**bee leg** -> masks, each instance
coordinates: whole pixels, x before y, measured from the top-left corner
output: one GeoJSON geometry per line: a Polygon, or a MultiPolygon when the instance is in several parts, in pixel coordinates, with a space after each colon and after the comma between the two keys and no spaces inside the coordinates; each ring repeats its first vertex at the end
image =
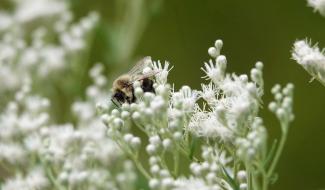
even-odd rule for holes
{"type": "Polygon", "coordinates": [[[111,101],[117,108],[120,107],[116,102],[115,100],[111,99],[111,101]]]}

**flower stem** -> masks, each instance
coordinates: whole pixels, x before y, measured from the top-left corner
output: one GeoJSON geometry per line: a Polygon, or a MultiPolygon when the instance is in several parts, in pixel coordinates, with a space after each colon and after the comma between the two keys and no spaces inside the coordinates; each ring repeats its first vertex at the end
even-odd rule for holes
{"type": "Polygon", "coordinates": [[[149,174],[144,168],[142,164],[141,164],[137,158],[132,155],[131,157],[134,157],[132,158],[135,164],[135,165],[137,168],[147,180],[150,180],[151,176],[149,174]]]}
{"type": "Polygon", "coordinates": [[[128,151],[128,147],[123,145],[124,144],[119,143],[118,139],[114,138],[116,143],[117,143],[117,144],[123,151],[124,152],[131,158],[137,168],[148,181],[151,177],[148,172],[147,172],[139,161],[138,158],[138,154],[133,154],[133,152],[129,150],[128,151]]]}
{"type": "Polygon", "coordinates": [[[63,188],[57,181],[54,177],[53,174],[52,170],[48,165],[46,168],[46,172],[47,176],[51,182],[55,187],[56,189],[60,190],[64,190],[67,188],[63,188]]]}
{"type": "Polygon", "coordinates": [[[174,175],[177,176],[178,176],[179,166],[179,153],[176,151],[175,150],[174,157],[174,175]]]}
{"type": "Polygon", "coordinates": [[[278,148],[277,149],[274,157],[269,169],[268,170],[267,175],[266,175],[268,179],[272,177],[274,171],[279,159],[284,147],[285,141],[286,143],[287,133],[287,124],[283,123],[282,125],[282,129],[285,129],[281,131],[283,132],[282,133],[278,148]]]}

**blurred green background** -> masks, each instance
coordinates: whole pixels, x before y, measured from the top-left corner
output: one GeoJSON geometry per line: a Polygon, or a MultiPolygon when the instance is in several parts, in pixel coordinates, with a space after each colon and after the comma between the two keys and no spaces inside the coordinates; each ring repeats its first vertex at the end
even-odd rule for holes
{"type": "MultiPolygon", "coordinates": [[[[116,9],[116,1],[124,1],[122,0],[72,0],[71,8],[78,17],[86,15],[90,11],[94,10],[99,12],[102,19],[97,31],[91,56],[91,62],[99,61],[116,68],[122,72],[132,65],[132,59],[148,55],[152,56],[154,60],[167,60],[175,66],[170,75],[169,83],[174,83],[176,88],[186,84],[198,89],[203,81],[203,72],[199,69],[209,58],[207,50],[219,38],[224,41],[224,47],[222,53],[226,55],[228,60],[228,72],[243,73],[248,73],[257,60],[265,63],[264,75],[266,94],[264,98],[265,106],[261,113],[269,132],[270,139],[276,138],[280,133],[280,127],[275,117],[267,109],[267,105],[272,99],[270,88],[277,83],[284,84],[290,82],[295,83],[295,104],[294,109],[296,118],[291,127],[286,147],[278,165],[279,180],[270,189],[285,190],[289,189],[302,190],[316,190],[325,189],[324,178],[325,180],[325,118],[325,88],[317,82],[308,83],[311,77],[296,63],[291,58],[291,50],[293,42],[298,39],[310,38],[315,42],[319,42],[320,47],[325,47],[325,19],[306,6],[306,0],[248,0],[244,1],[214,0],[164,0],[152,6],[150,16],[140,16],[136,26],[131,27],[127,33],[121,34],[120,39],[127,39],[129,35],[136,34],[136,39],[133,43],[130,55],[123,55],[119,58],[113,57],[115,48],[127,49],[128,45],[117,41],[119,48],[111,45],[115,35],[110,35],[114,27],[119,24],[119,19],[114,18],[120,13],[116,9]],[[119,66],[123,63],[130,63],[127,65],[119,66]]],[[[113,78],[120,73],[109,72],[109,78],[113,78]]],[[[140,0],[124,0],[126,3],[140,0]]],[[[140,13],[146,15],[145,11],[140,13]]]]}
{"type": "MultiPolygon", "coordinates": [[[[296,63],[291,58],[291,50],[293,42],[298,39],[311,38],[315,42],[319,42],[320,47],[325,47],[325,19],[318,14],[313,13],[312,9],[306,6],[307,2],[303,0],[248,0],[244,1],[214,0],[167,0],[162,3],[148,22],[135,48],[134,58],[150,54],[154,60],[168,60],[175,66],[170,75],[170,81],[177,88],[184,84],[190,85],[194,88],[200,88],[200,83],[205,81],[200,78],[204,73],[199,69],[208,58],[207,49],[219,38],[224,41],[223,53],[228,57],[228,71],[239,73],[248,73],[256,61],[261,61],[265,63],[264,76],[266,86],[265,105],[272,100],[270,89],[276,83],[284,84],[290,82],[295,83],[295,104],[294,108],[296,119],[292,125],[284,152],[278,166],[279,180],[270,189],[284,190],[291,189],[301,190],[312,189],[324,189],[325,169],[325,118],[325,88],[317,82],[308,83],[311,77],[296,63]]],[[[75,0],[71,6],[77,15],[82,15],[91,10],[98,10],[103,18],[102,22],[109,28],[109,23],[115,10],[112,2],[105,0],[80,1],[75,0]]],[[[261,112],[269,132],[270,139],[278,137],[280,128],[275,118],[267,109],[267,104],[261,112]]],[[[105,45],[105,40],[97,40],[93,59],[110,64],[109,60],[101,50],[105,45]]],[[[99,32],[99,38],[105,36],[105,29],[99,32]]]]}

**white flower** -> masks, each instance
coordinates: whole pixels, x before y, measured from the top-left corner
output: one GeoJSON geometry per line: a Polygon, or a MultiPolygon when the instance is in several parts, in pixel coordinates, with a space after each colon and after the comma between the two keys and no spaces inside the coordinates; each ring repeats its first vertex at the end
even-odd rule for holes
{"type": "Polygon", "coordinates": [[[34,168],[25,179],[27,184],[28,188],[33,189],[42,189],[48,186],[49,184],[48,178],[47,177],[41,168],[34,168]]]}
{"type": "Polygon", "coordinates": [[[214,84],[210,83],[207,85],[203,84],[201,85],[202,91],[200,92],[200,96],[211,106],[212,106],[216,103],[219,91],[214,84]]]}
{"type": "Polygon", "coordinates": [[[7,29],[12,25],[13,21],[12,17],[10,15],[3,12],[1,12],[0,15],[0,31],[6,30],[7,29]]]}
{"type": "Polygon", "coordinates": [[[215,65],[211,59],[209,62],[210,63],[203,63],[205,64],[205,68],[201,67],[203,68],[200,69],[206,73],[206,76],[202,77],[204,78],[208,80],[208,79],[212,80],[215,84],[218,84],[219,81],[223,79],[224,75],[223,70],[221,70],[218,66],[216,62],[215,65]]]}
{"type": "Polygon", "coordinates": [[[55,16],[57,16],[61,14],[67,10],[67,5],[64,1],[56,0],[28,0],[20,1],[22,0],[17,0],[17,9],[15,13],[15,18],[20,22],[29,22],[39,18],[43,18],[45,17],[49,18],[55,16]]]}
{"type": "Polygon", "coordinates": [[[227,61],[225,56],[221,55],[220,54],[223,44],[222,40],[216,40],[215,45],[214,47],[210,47],[208,51],[209,54],[214,60],[209,60],[209,63],[205,63],[205,68],[201,67],[201,70],[205,72],[206,74],[207,75],[201,78],[203,78],[211,80],[213,83],[217,84],[221,81],[222,81],[225,75],[226,65],[227,67],[227,61]]]}
{"type": "Polygon", "coordinates": [[[186,112],[192,112],[198,98],[198,91],[194,90],[193,90],[188,86],[183,86],[178,92],[174,92],[172,95],[171,101],[173,105],[177,107],[180,106],[181,109],[186,112]]]}
{"type": "Polygon", "coordinates": [[[308,40],[299,40],[301,41],[296,41],[293,48],[292,55],[293,59],[297,61],[311,76],[317,79],[322,83],[325,84],[325,56],[322,49],[322,52],[315,44],[313,47],[306,41],[308,40]]]}
{"type": "Polygon", "coordinates": [[[31,135],[26,137],[24,140],[25,147],[26,147],[28,151],[32,152],[36,152],[41,149],[43,145],[42,142],[41,136],[37,134],[33,134],[31,135]]]}
{"type": "Polygon", "coordinates": [[[152,62],[153,71],[156,73],[155,78],[157,83],[160,84],[166,84],[167,82],[167,78],[170,71],[173,67],[169,68],[169,63],[167,62],[166,61],[162,67],[162,65],[160,61],[156,61],[158,62],[152,62]]]}
{"type": "Polygon", "coordinates": [[[9,163],[14,164],[21,163],[25,161],[26,152],[23,148],[23,147],[18,144],[14,143],[5,143],[4,145],[3,141],[0,145],[0,159],[1,161],[5,161],[9,163]]]}
{"type": "Polygon", "coordinates": [[[192,116],[190,122],[188,126],[188,130],[199,136],[202,136],[208,138],[217,138],[223,141],[229,141],[233,136],[233,132],[221,122],[219,120],[216,113],[212,112],[204,112],[200,110],[197,109],[195,113],[192,116]]]}
{"type": "Polygon", "coordinates": [[[231,96],[243,96],[247,95],[248,92],[246,88],[246,83],[242,81],[239,77],[233,74],[232,76],[228,75],[225,78],[220,84],[220,89],[226,94],[224,95],[231,96]]]}
{"type": "Polygon", "coordinates": [[[94,109],[94,105],[89,102],[75,102],[72,107],[72,109],[75,115],[82,121],[87,121],[92,119],[96,114],[94,109]]]}
{"type": "Polygon", "coordinates": [[[44,47],[40,52],[40,61],[39,72],[40,76],[45,77],[47,77],[50,72],[56,72],[65,68],[65,53],[63,48],[59,47],[53,47],[47,46],[49,47],[44,47]]]}
{"type": "Polygon", "coordinates": [[[174,183],[175,183],[175,188],[174,186],[173,190],[221,190],[222,188],[218,185],[217,184],[213,185],[209,185],[203,180],[199,178],[196,178],[192,177],[188,179],[184,178],[177,179],[174,183]]]}
{"type": "Polygon", "coordinates": [[[7,180],[2,187],[3,190],[12,190],[14,189],[27,190],[44,189],[49,186],[49,182],[47,178],[41,168],[34,168],[25,178],[19,175],[18,175],[14,178],[7,180]]]}
{"type": "Polygon", "coordinates": [[[313,8],[314,8],[315,13],[317,11],[323,16],[325,16],[325,0],[308,0],[308,6],[309,6],[313,8]]]}

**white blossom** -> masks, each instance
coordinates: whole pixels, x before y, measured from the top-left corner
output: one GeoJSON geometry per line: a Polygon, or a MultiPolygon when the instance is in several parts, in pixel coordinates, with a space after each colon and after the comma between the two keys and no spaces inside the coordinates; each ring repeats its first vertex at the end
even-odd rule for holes
{"type": "Polygon", "coordinates": [[[222,188],[218,185],[208,185],[204,180],[195,178],[192,178],[188,179],[184,178],[182,179],[178,179],[175,183],[175,188],[174,186],[173,190],[196,190],[198,189],[203,190],[221,190],[222,188]]]}
{"type": "Polygon", "coordinates": [[[169,73],[173,67],[169,67],[169,63],[167,62],[166,61],[162,67],[162,65],[160,61],[156,61],[158,62],[152,62],[153,71],[155,72],[155,77],[158,84],[166,84],[167,82],[167,78],[169,73]]]}
{"type": "Polygon", "coordinates": [[[318,80],[323,84],[325,84],[325,57],[323,52],[324,51],[319,49],[317,45],[311,46],[309,42],[306,40],[299,40],[294,43],[292,54],[293,59],[297,61],[312,77],[318,80]]]}
{"type": "Polygon", "coordinates": [[[64,1],[56,0],[23,0],[25,1],[16,0],[17,5],[17,9],[15,13],[15,19],[16,19],[20,22],[28,22],[41,18],[48,18],[60,15],[61,14],[67,10],[67,5],[64,1]]]}
{"type": "Polygon", "coordinates": [[[325,1],[323,0],[307,0],[308,4],[308,6],[312,7],[316,13],[316,11],[318,12],[323,16],[325,16],[325,1]]]}

